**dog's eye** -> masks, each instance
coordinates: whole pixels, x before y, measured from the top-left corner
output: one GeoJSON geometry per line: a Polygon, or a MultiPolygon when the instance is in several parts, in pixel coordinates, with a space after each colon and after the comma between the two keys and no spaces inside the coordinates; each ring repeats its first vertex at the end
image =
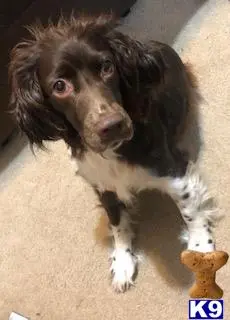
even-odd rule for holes
{"type": "Polygon", "coordinates": [[[102,64],[102,68],[101,70],[102,76],[107,77],[113,74],[114,70],[114,66],[112,62],[113,61],[107,60],[102,64]]]}
{"type": "Polygon", "coordinates": [[[60,97],[66,96],[72,92],[73,91],[73,87],[71,83],[69,81],[62,79],[60,79],[56,81],[53,86],[53,93],[58,96],[62,96],[60,97]]]}
{"type": "Polygon", "coordinates": [[[66,89],[66,85],[64,81],[62,80],[58,80],[54,85],[54,89],[56,92],[61,93],[65,91],[66,89]]]}

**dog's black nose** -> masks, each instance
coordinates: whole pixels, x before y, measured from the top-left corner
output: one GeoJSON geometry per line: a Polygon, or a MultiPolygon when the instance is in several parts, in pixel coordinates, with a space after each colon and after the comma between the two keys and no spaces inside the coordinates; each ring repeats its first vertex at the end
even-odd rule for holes
{"type": "Polygon", "coordinates": [[[104,140],[112,140],[120,137],[123,133],[125,125],[125,122],[123,118],[119,115],[114,115],[106,117],[103,120],[102,118],[98,125],[98,135],[104,140]]]}

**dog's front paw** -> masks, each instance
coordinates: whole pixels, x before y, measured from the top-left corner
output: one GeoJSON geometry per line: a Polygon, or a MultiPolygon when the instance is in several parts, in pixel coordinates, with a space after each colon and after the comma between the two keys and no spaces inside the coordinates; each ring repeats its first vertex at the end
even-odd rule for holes
{"type": "Polygon", "coordinates": [[[133,284],[134,277],[137,269],[137,264],[138,260],[136,256],[132,253],[130,249],[124,250],[126,249],[115,249],[111,257],[112,262],[111,265],[110,271],[111,271],[113,277],[112,281],[112,285],[115,291],[119,293],[124,292],[130,288],[133,284]]]}
{"type": "Polygon", "coordinates": [[[188,244],[188,250],[196,251],[204,253],[211,252],[215,251],[215,247],[214,240],[210,239],[205,239],[205,241],[199,241],[199,239],[196,239],[196,241],[192,241],[190,240],[188,244]]]}

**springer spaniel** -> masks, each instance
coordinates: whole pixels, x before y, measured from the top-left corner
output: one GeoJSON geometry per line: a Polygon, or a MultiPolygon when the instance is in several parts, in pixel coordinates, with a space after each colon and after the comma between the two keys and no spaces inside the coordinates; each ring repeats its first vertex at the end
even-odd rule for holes
{"type": "Polygon", "coordinates": [[[142,190],[155,188],[170,195],[176,202],[188,229],[188,249],[204,252],[214,251],[213,223],[216,219],[217,215],[206,186],[199,173],[196,165],[190,161],[188,155],[178,147],[183,137],[192,108],[198,103],[197,94],[198,89],[192,73],[172,48],[165,44],[158,42],[141,43],[119,32],[113,19],[107,16],[85,17],[76,18],[72,17],[68,20],[60,19],[58,23],[31,28],[32,39],[17,44],[12,53],[9,71],[12,86],[11,105],[16,121],[31,143],[41,147],[46,140],[63,139],[71,150],[71,155],[77,162],[79,174],[89,182],[98,194],[100,200],[108,215],[114,239],[114,249],[111,261],[112,283],[116,291],[122,292],[128,289],[132,284],[138,261],[133,245],[134,234],[129,217],[129,209],[136,194],[142,190]]]}

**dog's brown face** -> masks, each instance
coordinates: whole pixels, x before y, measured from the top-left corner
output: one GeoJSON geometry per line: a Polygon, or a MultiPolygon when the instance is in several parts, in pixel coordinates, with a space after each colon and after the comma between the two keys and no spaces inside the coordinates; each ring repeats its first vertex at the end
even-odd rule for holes
{"type": "Polygon", "coordinates": [[[73,147],[88,147],[97,152],[102,152],[109,148],[116,148],[123,142],[132,138],[133,134],[133,121],[141,116],[146,118],[145,121],[149,121],[145,105],[148,105],[148,99],[142,105],[142,109],[138,111],[138,96],[141,92],[142,98],[149,95],[145,93],[154,85],[160,82],[162,71],[162,63],[157,50],[147,49],[142,44],[115,30],[114,20],[106,15],[97,17],[87,17],[71,18],[66,21],[62,19],[55,25],[51,24],[45,28],[41,26],[32,30],[32,40],[19,43],[12,52],[11,61],[9,70],[12,92],[10,103],[16,120],[22,131],[26,133],[31,143],[42,147],[44,140],[52,140],[63,139],[73,147]]]}
{"type": "Polygon", "coordinates": [[[84,143],[96,152],[101,152],[108,148],[114,148],[125,140],[131,139],[133,132],[131,120],[123,108],[119,86],[119,76],[112,55],[104,42],[96,43],[96,38],[79,40],[77,37],[70,39],[55,39],[51,42],[43,41],[42,48],[40,55],[38,70],[38,76],[42,90],[55,109],[66,117],[73,127],[80,135],[84,143]]]}
{"type": "Polygon", "coordinates": [[[27,135],[32,143],[42,145],[44,140],[54,140],[62,138],[67,141],[74,138],[74,132],[81,139],[81,143],[97,152],[102,152],[109,148],[115,149],[123,142],[132,138],[133,132],[132,121],[122,105],[122,97],[120,91],[120,75],[117,67],[115,50],[111,49],[110,42],[113,37],[108,33],[112,31],[111,22],[108,18],[99,17],[98,19],[87,19],[83,18],[79,20],[74,19],[60,22],[55,26],[51,25],[45,28],[40,27],[32,31],[34,40],[18,44],[13,51],[10,68],[10,74],[12,86],[11,104],[15,113],[15,117],[21,128],[27,135]]]}

